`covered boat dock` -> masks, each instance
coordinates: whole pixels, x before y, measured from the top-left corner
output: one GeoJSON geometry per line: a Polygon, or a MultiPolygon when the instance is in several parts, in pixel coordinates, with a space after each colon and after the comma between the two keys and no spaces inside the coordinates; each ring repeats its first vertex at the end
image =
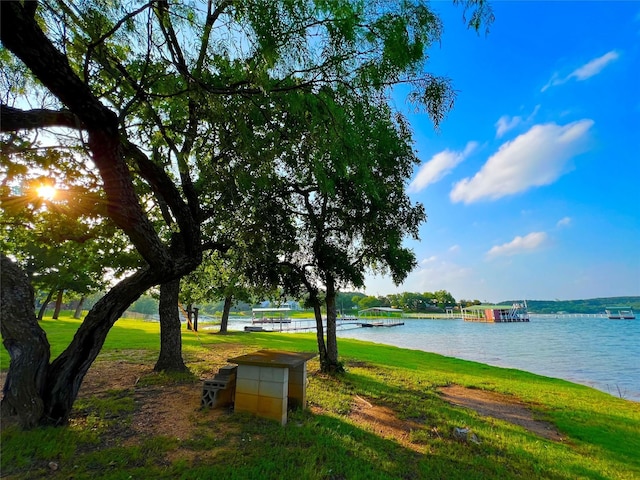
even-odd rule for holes
{"type": "Polygon", "coordinates": [[[373,327],[391,327],[404,325],[404,321],[402,320],[403,310],[389,307],[374,307],[358,311],[358,319],[357,324],[362,327],[368,328],[373,327]]]}
{"type": "Polygon", "coordinates": [[[526,302],[514,303],[510,307],[505,305],[474,305],[462,309],[462,316],[464,321],[477,322],[494,323],[529,322],[529,317],[526,302]]]}

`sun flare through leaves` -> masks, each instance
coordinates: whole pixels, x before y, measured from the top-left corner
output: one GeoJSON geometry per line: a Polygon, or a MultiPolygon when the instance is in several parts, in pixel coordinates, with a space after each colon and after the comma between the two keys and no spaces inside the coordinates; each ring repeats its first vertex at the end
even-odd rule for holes
{"type": "Polygon", "coordinates": [[[37,195],[44,200],[50,201],[55,199],[57,191],[56,187],[52,185],[42,184],[37,189],[37,195]]]}

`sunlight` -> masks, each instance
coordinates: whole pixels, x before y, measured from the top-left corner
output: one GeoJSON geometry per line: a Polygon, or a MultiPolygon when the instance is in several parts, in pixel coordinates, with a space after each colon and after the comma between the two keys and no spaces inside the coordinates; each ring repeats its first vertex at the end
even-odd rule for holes
{"type": "Polygon", "coordinates": [[[41,185],[41,186],[37,188],[37,192],[38,196],[45,200],[52,200],[55,198],[57,190],[54,186],[50,185],[41,185]]]}

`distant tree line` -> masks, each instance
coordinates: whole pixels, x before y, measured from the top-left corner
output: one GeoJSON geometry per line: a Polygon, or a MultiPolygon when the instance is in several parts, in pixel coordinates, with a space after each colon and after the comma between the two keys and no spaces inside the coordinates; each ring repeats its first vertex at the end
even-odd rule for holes
{"type": "MultiPolygon", "coordinates": [[[[339,311],[346,315],[358,310],[375,307],[389,307],[400,308],[407,312],[442,312],[448,307],[459,308],[484,303],[477,300],[457,300],[446,290],[420,293],[407,292],[378,296],[367,295],[361,292],[353,292],[347,291],[338,293],[336,304],[339,311]]],[[[529,312],[544,314],[573,313],[594,314],[603,313],[607,307],[616,306],[629,306],[635,311],[640,311],[640,296],[623,296],[573,300],[527,300],[529,312]]],[[[151,315],[158,313],[158,299],[156,294],[144,294],[127,311],[151,315]]],[[[213,298],[196,305],[202,314],[213,316],[221,313],[224,306],[224,298],[213,298]]],[[[231,313],[248,312],[259,304],[255,302],[237,301],[231,308],[231,313]]],[[[83,308],[91,308],[102,294],[95,294],[86,298],[83,308]]],[[[68,303],[62,307],[68,309],[75,309],[77,301],[68,303]]],[[[511,300],[498,303],[508,305],[522,300],[511,300]]]]}
{"type": "MultiPolygon", "coordinates": [[[[456,300],[451,293],[445,290],[440,290],[435,292],[416,293],[412,292],[405,292],[383,296],[377,296],[367,295],[361,292],[338,292],[336,299],[336,307],[340,313],[347,315],[355,311],[375,307],[392,307],[401,309],[407,312],[443,312],[448,308],[458,308],[482,303],[478,300],[456,300]]],[[[146,294],[142,296],[129,307],[128,311],[145,314],[158,314],[158,302],[157,295],[146,294]]],[[[224,298],[215,298],[196,304],[200,312],[206,315],[219,315],[224,307],[224,298]]],[[[259,302],[235,301],[231,308],[232,313],[247,312],[258,305],[263,299],[259,302]]],[[[87,299],[87,305],[92,306],[92,298],[87,299]]],[[[297,299],[303,305],[305,298],[297,299]]]]}

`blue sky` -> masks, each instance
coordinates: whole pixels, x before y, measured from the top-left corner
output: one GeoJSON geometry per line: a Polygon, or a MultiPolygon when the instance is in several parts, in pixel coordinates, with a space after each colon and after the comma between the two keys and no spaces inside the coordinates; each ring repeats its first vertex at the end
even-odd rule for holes
{"type": "Polygon", "coordinates": [[[451,78],[457,93],[456,105],[436,133],[425,114],[412,114],[398,95],[397,106],[410,117],[421,165],[415,172],[408,189],[413,200],[424,203],[429,219],[421,228],[421,241],[407,243],[415,252],[420,266],[397,288],[388,277],[368,276],[366,294],[382,295],[399,291],[425,292],[446,289],[457,299],[496,301],[523,299],[576,299],[640,294],[640,2],[545,1],[527,2],[492,2],[496,19],[487,36],[467,30],[462,20],[462,9],[440,0],[432,4],[444,21],[443,41],[430,50],[429,72],[451,78]]]}

